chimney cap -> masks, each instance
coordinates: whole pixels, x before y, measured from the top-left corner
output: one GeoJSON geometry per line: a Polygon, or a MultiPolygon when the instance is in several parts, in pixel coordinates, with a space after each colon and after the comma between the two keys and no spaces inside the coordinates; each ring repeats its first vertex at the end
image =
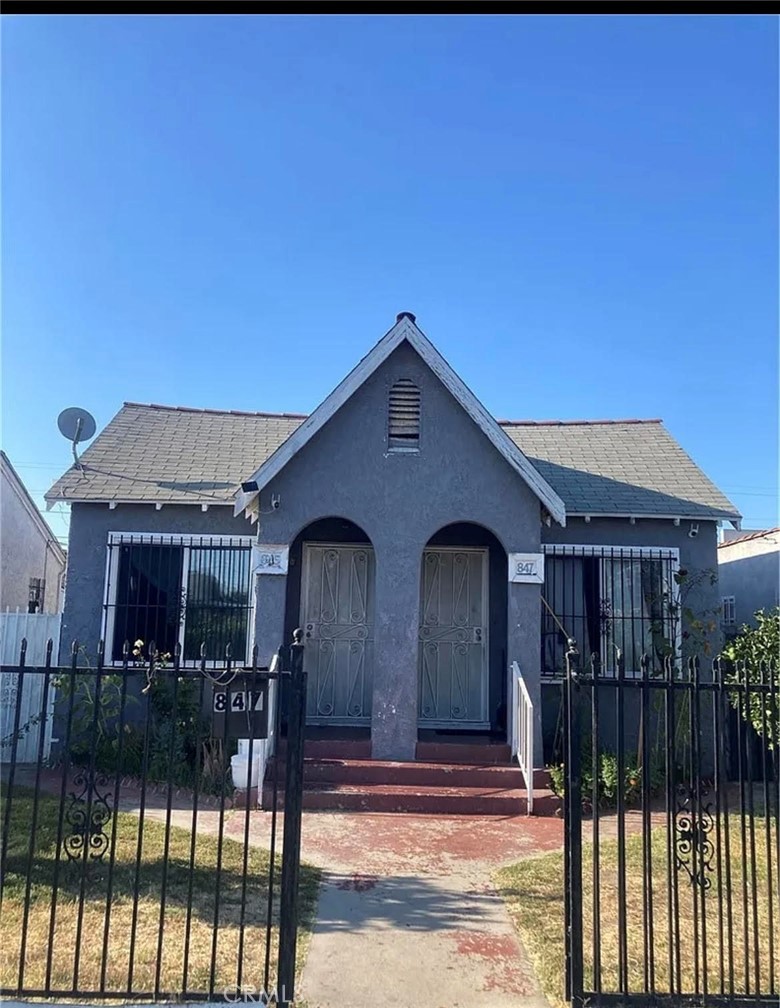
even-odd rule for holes
{"type": "Polygon", "coordinates": [[[408,311],[402,311],[397,314],[396,321],[399,322],[404,318],[408,318],[412,323],[416,323],[416,316],[412,312],[408,311]]]}

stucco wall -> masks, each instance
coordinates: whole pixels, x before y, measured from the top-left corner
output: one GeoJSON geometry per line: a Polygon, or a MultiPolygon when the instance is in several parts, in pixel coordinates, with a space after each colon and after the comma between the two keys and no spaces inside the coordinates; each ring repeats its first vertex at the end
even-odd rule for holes
{"type": "Polygon", "coordinates": [[[45,597],[42,612],[59,613],[61,597],[61,580],[64,568],[59,548],[55,546],[30,510],[32,506],[15,485],[3,462],[0,492],[0,609],[26,612],[28,607],[30,582],[32,578],[45,578],[45,597]]]}
{"type": "MultiPolygon", "coordinates": [[[[332,514],[352,520],[368,535],[376,554],[376,603],[374,689],[372,720],[373,754],[380,758],[413,759],[417,735],[417,679],[420,566],[425,543],[442,527],[457,522],[474,522],[489,529],[507,551],[538,551],[540,532],[538,500],[409,345],[403,343],[262,493],[262,507],[267,509],[271,493],[280,495],[280,510],[261,516],[261,542],[291,543],[305,525],[332,514]],[[392,454],[387,451],[387,399],[390,386],[400,378],[410,378],[421,388],[422,400],[420,447],[419,454],[392,454]]],[[[538,668],[539,586],[512,585],[508,603],[507,654],[527,669],[538,668]]],[[[278,641],[284,613],[284,589],[275,576],[264,576],[256,623],[258,644],[266,649],[278,641]]]]}
{"type": "Polygon", "coordinates": [[[775,533],[759,540],[749,540],[728,545],[718,550],[720,584],[720,596],[734,596],[736,620],[733,630],[739,630],[744,624],[755,625],[754,614],[758,609],[770,609],[777,605],[780,597],[780,533],[775,533]]]}

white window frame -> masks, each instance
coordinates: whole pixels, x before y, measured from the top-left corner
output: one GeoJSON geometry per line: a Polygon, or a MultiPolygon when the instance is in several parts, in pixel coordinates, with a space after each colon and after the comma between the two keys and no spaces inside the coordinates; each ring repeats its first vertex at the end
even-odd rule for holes
{"type": "MultiPolygon", "coordinates": [[[[682,642],[682,619],[680,611],[680,587],[676,576],[680,569],[679,548],[675,547],[609,545],[597,544],[588,544],[544,543],[541,548],[545,556],[574,556],[599,558],[603,560],[614,559],[652,559],[670,561],[672,577],[672,600],[678,609],[678,614],[675,641],[676,654],[680,655],[682,642]]],[[[604,638],[599,643],[603,668],[607,667],[604,638]]],[[[641,678],[641,671],[624,669],[625,678],[641,678]]],[[[559,677],[545,676],[543,681],[557,681],[559,677]]]]}
{"type": "Polygon", "coordinates": [[[731,627],[736,625],[736,604],[734,595],[721,596],[721,607],[722,613],[721,622],[723,626],[731,627]]]}
{"type": "MultiPolygon", "coordinates": [[[[214,548],[237,546],[251,547],[256,539],[252,536],[225,535],[205,533],[153,533],[129,531],[110,531],[107,538],[105,571],[101,625],[101,633],[106,655],[113,655],[113,638],[115,626],[116,596],[118,586],[119,552],[115,547],[132,540],[132,544],[178,546],[183,548],[182,577],[182,598],[186,601],[187,582],[189,569],[189,554],[193,540],[214,540],[214,548]]],[[[256,579],[253,575],[250,561],[250,571],[247,642],[244,657],[234,656],[237,663],[248,664],[254,640],[254,630],[256,606],[256,579]]],[[[179,630],[179,643],[183,652],[185,624],[183,620],[179,630]]],[[[123,667],[124,661],[111,659],[104,663],[111,667],[123,667]]],[[[205,663],[208,668],[219,667],[225,663],[210,660],[205,663]]]]}

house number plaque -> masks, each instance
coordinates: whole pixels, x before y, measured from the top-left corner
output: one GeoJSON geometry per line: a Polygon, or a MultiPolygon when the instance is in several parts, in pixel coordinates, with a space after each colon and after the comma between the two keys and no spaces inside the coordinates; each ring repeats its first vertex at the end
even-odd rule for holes
{"type": "Polygon", "coordinates": [[[509,582],[514,583],[527,583],[540,584],[544,582],[544,555],[540,553],[510,553],[508,557],[509,563],[509,582]]]}
{"type": "Polygon", "coordinates": [[[260,739],[268,737],[268,680],[249,674],[239,675],[227,686],[214,685],[212,693],[212,736],[216,738],[251,738],[260,739]]]}
{"type": "Polygon", "coordinates": [[[288,568],[289,546],[277,544],[254,544],[253,549],[253,565],[255,574],[265,574],[286,575],[288,568]]]}

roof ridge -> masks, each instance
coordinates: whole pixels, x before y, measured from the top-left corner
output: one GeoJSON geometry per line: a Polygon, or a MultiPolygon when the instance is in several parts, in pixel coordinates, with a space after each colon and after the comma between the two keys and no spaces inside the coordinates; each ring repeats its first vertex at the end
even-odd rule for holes
{"type": "MultiPolygon", "coordinates": [[[[138,408],[227,416],[244,416],[280,418],[307,419],[310,414],[294,412],[258,411],[213,408],[175,405],[156,403],[145,403],[133,401],[124,401],[123,405],[138,408]]],[[[543,420],[521,419],[495,419],[500,426],[588,426],[634,424],[659,424],[664,422],[661,418],[626,418],[622,419],[547,419],[543,420]]]]}
{"type": "Polygon", "coordinates": [[[132,401],[124,401],[122,406],[138,407],[146,409],[164,410],[226,416],[250,416],[257,417],[306,419],[309,414],[301,413],[262,411],[231,410],[200,407],[178,406],[155,403],[144,403],[132,401]]]}
{"type": "Polygon", "coordinates": [[[498,425],[515,426],[534,426],[601,425],[644,424],[660,424],[664,421],[660,418],[627,418],[625,419],[599,419],[595,420],[583,419],[562,419],[539,420],[517,419],[497,419],[498,425]]]}

